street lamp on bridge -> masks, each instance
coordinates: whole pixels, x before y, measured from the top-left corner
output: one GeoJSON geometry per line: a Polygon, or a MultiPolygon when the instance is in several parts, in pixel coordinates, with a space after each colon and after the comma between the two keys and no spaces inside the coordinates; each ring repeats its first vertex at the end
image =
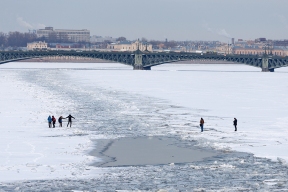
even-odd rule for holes
{"type": "Polygon", "coordinates": [[[230,49],[229,46],[233,45],[228,43],[228,56],[229,54],[230,49]]]}
{"type": "Polygon", "coordinates": [[[273,51],[273,46],[269,44],[265,44],[263,48],[261,48],[265,50],[264,55],[269,55],[273,55],[272,49],[273,51]],[[267,54],[267,50],[269,53],[267,54]]]}

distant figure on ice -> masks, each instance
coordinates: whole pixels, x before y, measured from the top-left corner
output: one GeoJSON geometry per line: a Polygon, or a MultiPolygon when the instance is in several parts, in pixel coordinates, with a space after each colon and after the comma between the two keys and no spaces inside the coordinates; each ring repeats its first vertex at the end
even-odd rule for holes
{"type": "Polygon", "coordinates": [[[56,119],[53,115],[52,118],[53,128],[55,128],[56,119]]]}
{"type": "Polygon", "coordinates": [[[200,122],[201,132],[203,132],[204,123],[204,119],[202,118],[201,117],[200,122]]]}
{"type": "Polygon", "coordinates": [[[67,128],[70,123],[70,128],[72,125],[72,118],[75,119],[70,113],[69,116],[65,117],[68,118],[68,121],[67,128]]]}
{"type": "Polygon", "coordinates": [[[47,121],[48,119],[48,125],[50,129],[51,127],[52,119],[50,115],[49,114],[47,121]]]}
{"type": "Polygon", "coordinates": [[[233,124],[235,128],[235,131],[237,131],[237,120],[238,119],[234,118],[233,124]]]}
{"type": "Polygon", "coordinates": [[[64,119],[61,115],[58,119],[59,127],[62,127],[62,120],[65,119],[65,117],[64,119]]]}

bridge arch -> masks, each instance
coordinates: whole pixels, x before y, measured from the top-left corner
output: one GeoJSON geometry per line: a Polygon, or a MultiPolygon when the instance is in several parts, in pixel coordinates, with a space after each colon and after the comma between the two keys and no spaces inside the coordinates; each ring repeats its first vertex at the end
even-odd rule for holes
{"type": "Polygon", "coordinates": [[[163,53],[159,54],[159,52],[157,55],[149,54],[143,56],[144,58],[143,66],[151,67],[162,64],[180,61],[191,60],[205,60],[224,61],[247,65],[259,68],[266,72],[267,71],[274,72],[274,69],[277,68],[284,67],[288,66],[288,57],[284,57],[268,55],[261,55],[263,56],[255,55],[231,55],[233,54],[228,55],[208,54],[186,53],[173,53],[167,54],[163,53]]]}
{"type": "Polygon", "coordinates": [[[127,65],[133,66],[134,62],[134,55],[133,53],[113,52],[107,52],[85,51],[81,52],[71,51],[6,51],[4,52],[0,52],[0,64],[19,61],[21,60],[25,60],[35,58],[51,57],[56,56],[62,57],[60,56],[69,57],[73,56],[75,57],[92,58],[105,60],[115,62],[121,63],[127,65]]]}

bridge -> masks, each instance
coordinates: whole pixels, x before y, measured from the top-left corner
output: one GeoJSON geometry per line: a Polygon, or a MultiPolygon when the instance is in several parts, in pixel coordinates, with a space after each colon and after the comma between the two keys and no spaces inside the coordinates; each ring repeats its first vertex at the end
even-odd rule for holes
{"type": "Polygon", "coordinates": [[[132,66],[134,70],[151,70],[151,67],[167,63],[190,60],[215,61],[231,62],[248,65],[255,67],[261,68],[263,72],[274,72],[274,69],[288,66],[288,57],[284,57],[276,56],[265,54],[260,56],[256,55],[235,55],[231,54],[227,55],[222,55],[205,53],[205,54],[182,52],[163,52],[159,53],[155,52],[142,52],[138,50],[134,52],[115,52],[85,51],[81,52],[73,51],[66,51],[48,50],[46,51],[0,51],[0,64],[1,64],[34,58],[50,57],[48,56],[82,57],[100,59],[121,63],[127,65],[132,66]]]}

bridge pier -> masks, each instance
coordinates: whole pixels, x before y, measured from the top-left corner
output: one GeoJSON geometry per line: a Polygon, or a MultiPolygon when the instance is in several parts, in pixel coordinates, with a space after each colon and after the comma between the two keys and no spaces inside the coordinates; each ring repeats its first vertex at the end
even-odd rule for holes
{"type": "Polygon", "coordinates": [[[262,68],[262,72],[270,72],[268,68],[262,68]]]}
{"type": "Polygon", "coordinates": [[[262,59],[262,72],[270,72],[269,67],[268,69],[269,65],[269,60],[267,56],[265,54],[262,59]]]}
{"type": "Polygon", "coordinates": [[[151,69],[150,65],[149,67],[144,67],[143,64],[143,57],[142,53],[138,50],[136,54],[135,55],[135,62],[133,66],[133,70],[151,70],[151,69]]]}
{"type": "Polygon", "coordinates": [[[143,57],[140,51],[138,49],[136,54],[135,52],[135,61],[133,66],[133,70],[143,70],[143,64],[142,60],[143,62],[143,57]]]}

